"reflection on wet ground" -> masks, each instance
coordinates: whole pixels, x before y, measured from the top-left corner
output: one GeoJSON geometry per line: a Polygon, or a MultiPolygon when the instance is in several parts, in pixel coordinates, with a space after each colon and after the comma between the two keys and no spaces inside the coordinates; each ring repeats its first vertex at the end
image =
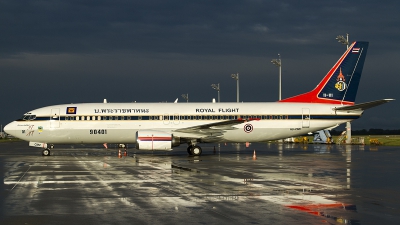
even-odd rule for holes
{"type": "Polygon", "coordinates": [[[184,146],[169,152],[153,152],[128,149],[128,156],[119,158],[117,149],[106,150],[92,146],[63,146],[53,151],[51,157],[42,157],[39,150],[27,147],[25,143],[7,143],[0,145],[0,170],[3,180],[0,184],[0,224],[69,224],[73,223],[98,224],[119,224],[123,223],[140,224],[321,224],[398,224],[400,220],[399,187],[400,151],[399,147],[340,146],[330,145],[266,144],[252,144],[248,147],[236,144],[220,145],[204,145],[202,157],[188,157],[184,146]]]}

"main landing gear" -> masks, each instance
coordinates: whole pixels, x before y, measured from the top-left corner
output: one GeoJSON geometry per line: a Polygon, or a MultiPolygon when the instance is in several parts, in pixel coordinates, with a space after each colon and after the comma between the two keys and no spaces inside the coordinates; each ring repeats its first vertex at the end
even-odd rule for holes
{"type": "Polygon", "coordinates": [[[202,154],[202,150],[200,146],[194,145],[189,145],[187,149],[188,154],[191,155],[196,156],[200,156],[202,154]]]}

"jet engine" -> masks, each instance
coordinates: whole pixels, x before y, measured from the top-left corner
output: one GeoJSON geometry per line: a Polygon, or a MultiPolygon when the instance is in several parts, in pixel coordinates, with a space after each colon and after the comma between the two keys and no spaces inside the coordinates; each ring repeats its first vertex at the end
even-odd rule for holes
{"type": "Polygon", "coordinates": [[[174,137],[171,133],[161,132],[163,131],[145,130],[141,130],[136,132],[136,149],[141,150],[172,150],[172,147],[175,147],[180,145],[180,138],[178,137],[174,137]]]}

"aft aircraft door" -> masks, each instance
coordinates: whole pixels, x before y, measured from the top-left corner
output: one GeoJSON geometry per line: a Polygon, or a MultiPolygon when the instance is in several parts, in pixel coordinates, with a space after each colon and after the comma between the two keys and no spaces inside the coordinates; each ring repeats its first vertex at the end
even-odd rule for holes
{"type": "Polygon", "coordinates": [[[310,109],[308,108],[303,108],[302,111],[302,128],[309,128],[310,126],[310,109]]]}
{"type": "Polygon", "coordinates": [[[60,109],[58,108],[53,108],[52,110],[51,108],[50,121],[50,128],[59,128],[60,126],[60,109]]]}

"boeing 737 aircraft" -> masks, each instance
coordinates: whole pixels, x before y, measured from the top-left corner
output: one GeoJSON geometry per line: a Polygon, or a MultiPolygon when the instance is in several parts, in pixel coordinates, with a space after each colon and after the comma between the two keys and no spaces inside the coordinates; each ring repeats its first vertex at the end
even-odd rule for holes
{"type": "Polygon", "coordinates": [[[54,105],[33,110],[26,113],[19,119],[8,124],[4,129],[7,133],[24,140],[29,141],[30,146],[43,148],[42,154],[46,156],[50,155],[50,150],[56,144],[91,144],[96,143],[135,144],[137,149],[144,150],[169,150],[181,144],[188,144],[187,150],[190,155],[201,156],[202,150],[198,143],[223,142],[262,142],[296,136],[332,127],[359,118],[364,110],[391,101],[395,99],[385,99],[359,104],[354,104],[368,47],[368,42],[354,42],[340,58],[315,89],[309,92],[276,102],[264,103],[134,103],[89,103],[54,105]]]}

